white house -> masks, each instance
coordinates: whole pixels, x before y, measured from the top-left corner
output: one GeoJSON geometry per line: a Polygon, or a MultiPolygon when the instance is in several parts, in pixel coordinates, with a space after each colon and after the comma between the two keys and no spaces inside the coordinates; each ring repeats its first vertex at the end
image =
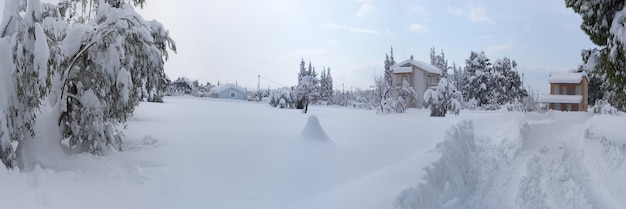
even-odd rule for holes
{"type": "Polygon", "coordinates": [[[424,103],[423,98],[424,92],[428,89],[432,87],[437,87],[442,71],[436,67],[430,64],[423,61],[415,60],[411,56],[411,58],[391,66],[392,71],[393,69],[392,84],[395,89],[400,88],[401,84],[405,79],[411,85],[417,94],[417,99],[416,103],[408,104],[412,107],[421,107],[424,103]]]}
{"type": "Polygon", "coordinates": [[[234,99],[245,100],[246,98],[246,91],[245,89],[234,84],[222,84],[222,85],[212,88],[209,91],[209,95],[214,98],[234,99]]]}

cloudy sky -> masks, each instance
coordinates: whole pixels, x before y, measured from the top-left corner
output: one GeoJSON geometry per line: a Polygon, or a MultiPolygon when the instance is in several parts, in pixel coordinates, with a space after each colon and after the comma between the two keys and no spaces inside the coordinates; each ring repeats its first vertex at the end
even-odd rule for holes
{"type": "Polygon", "coordinates": [[[262,75],[261,88],[296,85],[298,66],[301,59],[312,62],[318,72],[324,67],[330,67],[336,88],[368,88],[372,85],[374,76],[383,74],[383,63],[385,56],[393,45],[395,60],[400,61],[407,59],[412,55],[417,59],[429,61],[429,49],[434,46],[439,50],[443,49],[450,64],[464,65],[464,61],[472,51],[483,51],[493,60],[507,56],[519,62],[518,70],[525,75],[526,83],[543,93],[548,92],[547,78],[550,72],[566,71],[577,67],[580,62],[580,50],[594,46],[579,28],[581,17],[565,7],[563,0],[495,0],[475,1],[453,0],[448,1],[432,0],[210,0],[195,1],[150,0],[141,12],[147,20],[155,19],[163,23],[177,42],[178,54],[173,56],[166,65],[166,73],[173,79],[183,76],[203,82],[235,82],[249,89],[257,89],[257,75],[262,75]]]}

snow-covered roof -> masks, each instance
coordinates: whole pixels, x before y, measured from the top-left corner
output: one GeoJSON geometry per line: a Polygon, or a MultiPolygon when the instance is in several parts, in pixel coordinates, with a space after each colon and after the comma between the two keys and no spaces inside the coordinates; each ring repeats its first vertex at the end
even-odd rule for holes
{"type": "MultiPolygon", "coordinates": [[[[423,61],[416,60],[412,59],[408,59],[404,61],[396,64],[391,67],[392,68],[394,73],[406,73],[404,67],[401,67],[408,63],[419,68],[424,70],[429,73],[437,74],[441,75],[442,74],[441,70],[434,66],[430,64],[423,61]]],[[[413,70],[411,69],[412,70],[408,72],[410,72],[413,70]]]]}
{"type": "Polygon", "coordinates": [[[234,84],[222,84],[222,85],[212,88],[208,91],[211,93],[220,93],[226,90],[233,88],[242,92],[246,92],[247,91],[243,88],[234,84]]]}
{"type": "Polygon", "coordinates": [[[582,100],[582,95],[541,95],[540,98],[540,102],[547,103],[580,103],[582,100]]]}
{"type": "Polygon", "coordinates": [[[411,73],[413,69],[412,67],[397,67],[393,68],[393,73],[411,73]]]}
{"type": "Polygon", "coordinates": [[[580,83],[583,78],[587,76],[586,73],[582,72],[584,73],[553,73],[551,74],[549,79],[549,83],[580,83]]]}

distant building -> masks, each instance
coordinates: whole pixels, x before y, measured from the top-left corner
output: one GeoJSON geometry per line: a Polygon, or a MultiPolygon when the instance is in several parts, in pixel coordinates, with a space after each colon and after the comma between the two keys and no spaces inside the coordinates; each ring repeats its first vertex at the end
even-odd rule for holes
{"type": "Polygon", "coordinates": [[[542,95],[540,98],[540,102],[548,104],[548,109],[564,111],[587,111],[588,107],[587,101],[588,99],[588,79],[586,73],[552,73],[549,78],[550,88],[550,95],[542,95]]]}
{"type": "Polygon", "coordinates": [[[399,89],[403,81],[406,80],[412,86],[415,91],[417,95],[417,101],[408,105],[411,107],[421,107],[424,103],[423,96],[425,91],[430,88],[437,86],[441,75],[442,71],[435,66],[432,65],[423,61],[414,60],[411,56],[411,58],[396,64],[391,67],[393,71],[392,82],[394,89],[399,89]]]}
{"type": "Polygon", "coordinates": [[[217,86],[210,89],[209,92],[210,97],[217,98],[228,99],[232,99],[245,100],[246,98],[246,91],[245,89],[234,84],[223,84],[218,86],[217,86]]]}

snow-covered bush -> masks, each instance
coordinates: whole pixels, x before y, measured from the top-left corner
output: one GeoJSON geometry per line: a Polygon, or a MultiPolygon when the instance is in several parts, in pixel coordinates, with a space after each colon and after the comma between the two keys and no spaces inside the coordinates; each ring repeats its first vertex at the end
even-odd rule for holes
{"type": "Polygon", "coordinates": [[[443,117],[449,112],[453,114],[458,115],[460,111],[461,105],[461,94],[457,91],[453,84],[449,82],[446,78],[441,78],[436,90],[430,89],[426,90],[423,97],[428,107],[431,111],[431,116],[436,117],[443,117]]]}
{"type": "Polygon", "coordinates": [[[287,108],[295,108],[296,98],[295,92],[290,88],[286,87],[282,87],[282,88],[277,89],[270,92],[269,97],[269,103],[272,107],[287,108]]]}
{"type": "Polygon", "coordinates": [[[619,113],[620,112],[607,101],[602,99],[597,101],[596,102],[593,108],[594,108],[594,113],[601,115],[618,115],[619,113]]]}
{"type": "Polygon", "coordinates": [[[417,100],[417,95],[413,88],[405,79],[398,91],[398,96],[396,112],[401,113],[402,113],[406,111],[407,107],[410,103],[415,103],[417,100]]]}

